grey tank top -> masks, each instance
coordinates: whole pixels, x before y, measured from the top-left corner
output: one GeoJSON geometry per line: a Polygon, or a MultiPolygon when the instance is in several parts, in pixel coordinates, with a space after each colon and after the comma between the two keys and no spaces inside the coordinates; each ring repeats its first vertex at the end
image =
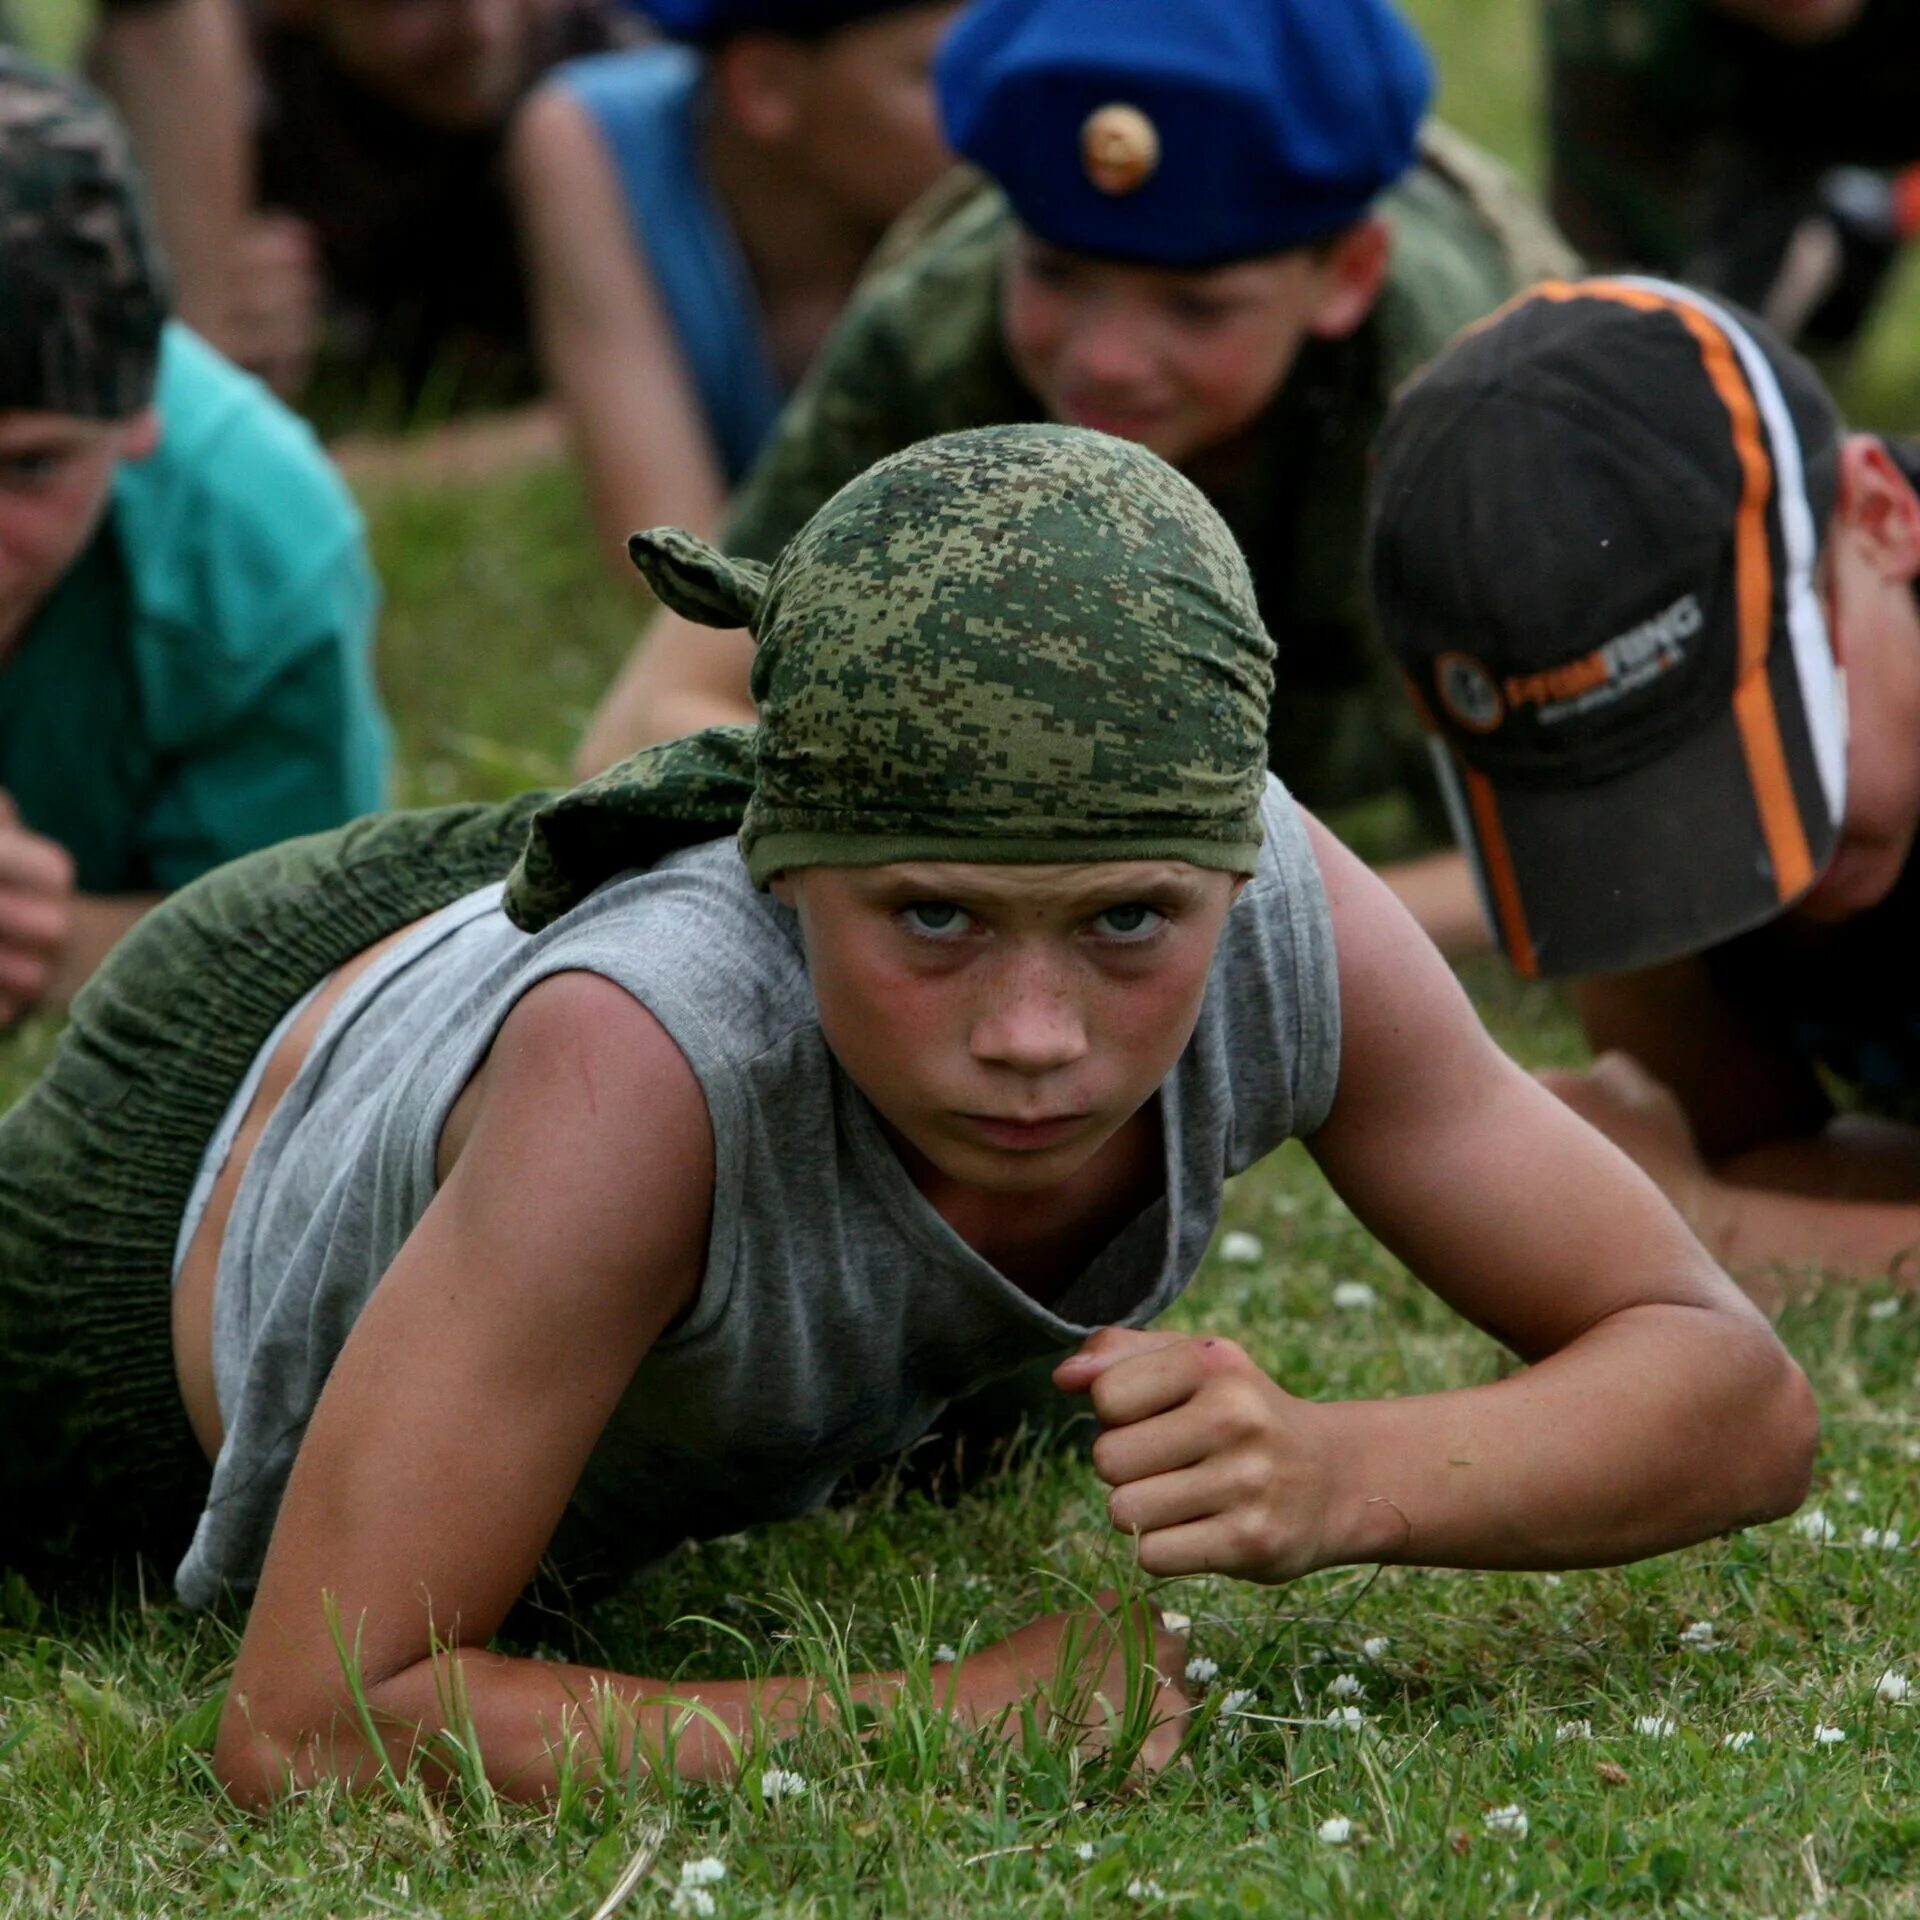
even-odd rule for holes
{"type": "Polygon", "coordinates": [[[822,1038],[794,915],[750,885],[732,840],[707,844],[611,882],[537,935],[514,928],[491,887],[437,916],[343,995],[265,1131],[242,1183],[220,1253],[212,1357],[226,1440],[176,1587],[189,1607],[255,1583],[291,1465],[327,1374],[367,1300],[434,1195],[437,1140],[450,1109],[518,998],[552,974],[586,970],[620,985],[658,1018],[696,1074],[711,1116],[716,1168],[707,1264],[692,1306],[644,1359],[593,1453],[553,1546],[561,1570],[636,1571],[689,1538],[718,1536],[817,1506],[847,1469],[911,1445],[952,1399],[1031,1360],[1068,1351],[1101,1324],[1146,1324],[1176,1299],[1202,1260],[1217,1222],[1224,1180],[1291,1136],[1315,1132],[1332,1105],[1339,1059],[1339,998],[1330,917],[1317,867],[1293,803],[1276,781],[1267,790],[1262,865],[1229,914],[1194,1037],[1161,1090],[1165,1188],[1045,1307],[964,1244],[922,1198],[822,1038]]]}

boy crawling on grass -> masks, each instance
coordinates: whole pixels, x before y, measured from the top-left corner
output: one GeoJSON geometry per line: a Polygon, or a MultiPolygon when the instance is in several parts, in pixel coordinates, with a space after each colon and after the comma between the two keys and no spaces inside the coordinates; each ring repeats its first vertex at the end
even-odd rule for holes
{"type": "MultiPolygon", "coordinates": [[[[1269,1583],[1352,1561],[1532,1568],[1626,1561],[1788,1510],[1803,1494],[1816,1425],[1801,1373],[1643,1175],[1490,1044],[1446,967],[1381,884],[1302,813],[1264,769],[1272,652],[1240,553],[1195,488],[1145,450],[1077,429],[1011,426],[928,441],[875,467],[828,502],[768,572],[663,531],[633,542],[648,582],[680,612],[756,631],[759,722],[657,747],[562,799],[380,818],[225,868],[153,915],[83,998],[48,1076],[0,1126],[0,1368],[16,1441],[0,1451],[15,1558],[54,1574],[130,1549],[178,1551],[184,1601],[253,1590],[216,1759],[244,1802],[323,1778],[422,1755],[461,1698],[500,1791],[550,1793],[573,1737],[583,1765],[661,1751],[696,1776],[733,1764],[720,1728],[788,1730],[834,1709],[813,1680],[663,1682],[487,1650],[543,1554],[567,1572],[637,1570],[684,1540],[802,1512],[850,1468],[912,1444],[956,1397],[1042,1356],[1100,1418],[1095,1463],[1147,1575],[1221,1572],[1269,1583]],[[1232,1342],[1145,1330],[1195,1273],[1217,1222],[1224,1179],[1298,1135],[1354,1210],[1441,1295],[1533,1364],[1494,1385],[1380,1403],[1321,1404],[1289,1394],[1232,1342]],[[353,1646],[371,1719],[354,1710],[329,1620],[353,1646]]],[[[967,1724],[1007,1726],[1075,1645],[1109,1694],[1123,1631],[1068,1614],[1039,1621],[944,1672],[938,1697],[967,1724]]],[[[1167,1752],[1186,1704],[1172,1680],[1159,1695],[1167,1752]]],[[[853,1697],[884,1706],[903,1676],[870,1673],[853,1697]]]]}

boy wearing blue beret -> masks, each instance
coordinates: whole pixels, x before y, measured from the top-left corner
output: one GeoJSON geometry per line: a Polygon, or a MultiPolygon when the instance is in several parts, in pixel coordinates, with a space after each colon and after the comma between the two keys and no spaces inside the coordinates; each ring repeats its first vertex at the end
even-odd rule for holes
{"type": "Polygon", "coordinates": [[[570,62],[529,103],[514,133],[512,174],[541,349],[587,483],[608,559],[628,582],[623,543],[632,528],[670,521],[711,534],[848,299],[883,232],[948,166],[929,71],[956,0],[642,0],[643,9],[672,41],[570,62]]]}
{"type": "MultiPolygon", "coordinates": [[[[1093,427],[1145,444],[1199,482],[1251,555],[1265,617],[1284,642],[1271,741],[1272,764],[1311,805],[1340,804],[1407,782],[1426,794],[1425,752],[1367,636],[1357,568],[1367,448],[1393,388],[1455,332],[1568,257],[1549,224],[1496,167],[1451,135],[1421,126],[1432,84],[1425,50],[1387,0],[1203,0],[1174,14],[1142,0],[982,0],[945,43],[936,78],[949,139],[990,176],[879,272],[837,331],[736,503],[724,538],[740,555],[768,557],[835,488],[885,453],[935,432],[1042,417],[1093,427]]],[[[662,618],[597,717],[580,758],[592,770],[640,743],[747,713],[748,643],[662,618]]],[[[1412,905],[1431,931],[1461,945],[1480,936],[1466,876],[1452,861],[1402,871],[1412,905]]]]}

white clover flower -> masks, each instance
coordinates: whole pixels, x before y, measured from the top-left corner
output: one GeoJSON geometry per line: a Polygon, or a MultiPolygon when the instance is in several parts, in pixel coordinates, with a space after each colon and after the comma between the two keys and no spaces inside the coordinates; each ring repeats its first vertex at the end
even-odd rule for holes
{"type": "Polygon", "coordinates": [[[1911,1689],[1910,1680],[1896,1671],[1888,1670],[1879,1677],[1876,1686],[1876,1697],[1883,1702],[1902,1703],[1908,1699],[1911,1689]]]}
{"type": "Polygon", "coordinates": [[[1317,1837],[1322,1843],[1332,1846],[1343,1846],[1350,1842],[1353,1831],[1353,1822],[1347,1817],[1335,1816],[1322,1821],[1317,1828],[1317,1837]]]}
{"type": "Polygon", "coordinates": [[[1089,1840],[1084,1840],[1077,1843],[1073,1849],[1074,1858],[1082,1862],[1089,1862],[1094,1859],[1096,1851],[1095,1844],[1089,1840]]]}
{"type": "Polygon", "coordinates": [[[1564,1584],[1563,1577],[1557,1574],[1549,1573],[1541,1577],[1543,1585],[1552,1588],[1557,1588],[1564,1584]]]}
{"type": "Polygon", "coordinates": [[[1370,1664],[1378,1665],[1382,1662],[1391,1645],[1391,1639],[1386,1636],[1372,1636],[1363,1641],[1361,1649],[1362,1657],[1370,1664]]]}
{"type": "Polygon", "coordinates": [[[1555,1731],[1555,1739],[1558,1744],[1574,1740],[1587,1740],[1592,1738],[1592,1721],[1584,1718],[1559,1723],[1555,1731]]]}
{"type": "Polygon", "coordinates": [[[1800,1513],[1791,1523],[1793,1531],[1803,1538],[1819,1545],[1832,1540],[1837,1536],[1837,1528],[1823,1509],[1813,1508],[1800,1513]]]}
{"type": "Polygon", "coordinates": [[[1897,1551],[1902,1543],[1902,1535],[1898,1529],[1883,1529],[1867,1528],[1860,1533],[1858,1544],[1865,1549],[1876,1549],[1884,1551],[1897,1551]]]}
{"type": "Polygon", "coordinates": [[[1141,1903],[1164,1901],[1167,1897],[1162,1886],[1154,1879],[1136,1878],[1130,1882],[1126,1890],[1127,1897],[1141,1903]]]}
{"type": "Polygon", "coordinates": [[[1813,1738],[1816,1744],[1823,1746],[1833,1746],[1845,1743],[1848,1737],[1845,1731],[1837,1726],[1817,1724],[1813,1731],[1813,1738]]]}
{"type": "Polygon", "coordinates": [[[1895,1296],[1875,1301],[1865,1308],[1866,1318],[1873,1321],[1883,1321],[1898,1316],[1902,1303],[1899,1297],[1895,1296]]]}
{"type": "Polygon", "coordinates": [[[1857,1506],[1864,1502],[1865,1496],[1862,1490],[1857,1486],[1849,1486],[1843,1490],[1842,1499],[1848,1506],[1857,1506]]]}
{"type": "Polygon", "coordinates": [[[716,1884],[726,1878],[728,1870],[724,1862],[714,1856],[684,1862],[680,1871],[680,1883],[685,1886],[704,1886],[716,1884]]]}
{"type": "Polygon", "coordinates": [[[1636,1718],[1635,1731],[1642,1736],[1665,1739],[1672,1736],[1676,1729],[1675,1722],[1669,1717],[1662,1715],[1647,1715],[1636,1718]]]}
{"type": "Polygon", "coordinates": [[[931,1658],[935,1664],[955,1664],[960,1657],[957,1650],[949,1643],[942,1643],[934,1647],[931,1658]]]}
{"type": "Polygon", "coordinates": [[[1257,1698],[1256,1690],[1248,1688],[1230,1690],[1220,1699],[1219,1710],[1222,1717],[1232,1716],[1243,1712],[1250,1708],[1257,1698]]]}
{"type": "Polygon", "coordinates": [[[799,1773],[775,1767],[766,1769],[761,1778],[761,1792],[763,1799],[770,1803],[801,1795],[807,1791],[808,1783],[799,1773]]]}
{"type": "Polygon", "coordinates": [[[1373,1286],[1362,1280],[1344,1280],[1335,1284],[1330,1295],[1332,1306],[1343,1311],[1364,1311],[1377,1305],[1378,1296],[1373,1286]]]}
{"type": "Polygon", "coordinates": [[[1736,1753],[1744,1751],[1755,1743],[1758,1736],[1750,1730],[1739,1730],[1726,1734],[1720,1742],[1723,1748],[1736,1753]]]}
{"type": "Polygon", "coordinates": [[[1681,1632],[1679,1639],[1682,1645],[1698,1649],[1711,1649],[1719,1645],[1716,1625],[1711,1620],[1700,1620],[1692,1623],[1681,1632]]]}
{"type": "Polygon", "coordinates": [[[1326,1691],[1336,1699],[1350,1699],[1364,1694],[1364,1685],[1357,1675],[1350,1672],[1338,1673],[1328,1684],[1326,1691]]]}
{"type": "Polygon", "coordinates": [[[673,1891],[669,1904],[671,1913],[680,1916],[689,1916],[693,1920],[712,1920],[717,1912],[717,1903],[714,1896],[702,1886],[683,1883],[673,1891]]]}
{"type": "Polygon", "coordinates": [[[1228,1264],[1251,1266],[1259,1264],[1264,1257],[1264,1246],[1257,1236],[1243,1230],[1232,1230],[1223,1235],[1218,1246],[1218,1257],[1228,1264]]]}
{"type": "Polygon", "coordinates": [[[1334,1708],[1326,1717],[1325,1724],[1331,1728],[1343,1730],[1357,1730],[1366,1724],[1366,1714],[1356,1706],[1348,1705],[1334,1708]]]}
{"type": "Polygon", "coordinates": [[[1185,1678],[1191,1683],[1204,1686],[1209,1684],[1218,1677],[1219,1667],[1216,1661],[1204,1655],[1195,1655],[1188,1660],[1185,1669],[1185,1678]]]}
{"type": "Polygon", "coordinates": [[[1490,1834],[1519,1839],[1525,1838],[1529,1830],[1528,1816],[1518,1803],[1489,1810],[1483,1815],[1483,1828],[1490,1834]]]}

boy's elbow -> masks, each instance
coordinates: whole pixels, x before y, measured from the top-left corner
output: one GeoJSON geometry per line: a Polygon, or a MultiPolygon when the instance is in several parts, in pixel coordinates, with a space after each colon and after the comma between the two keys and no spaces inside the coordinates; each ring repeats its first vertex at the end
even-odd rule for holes
{"type": "Polygon", "coordinates": [[[237,1807],[250,1812],[264,1811],[291,1792],[296,1784],[292,1742],[281,1739],[255,1725],[242,1697],[230,1693],[222,1714],[212,1759],[213,1771],[222,1788],[237,1807]]]}
{"type": "Polygon", "coordinates": [[[1769,1332],[1765,1336],[1771,1348],[1767,1377],[1752,1397],[1743,1397],[1739,1418],[1740,1431],[1746,1438],[1741,1450],[1748,1460],[1747,1484],[1742,1490],[1749,1511],[1742,1515],[1742,1524],[1754,1524],[1791,1514],[1808,1495],[1820,1434],[1819,1416],[1813,1390],[1803,1370],[1769,1332]]]}

